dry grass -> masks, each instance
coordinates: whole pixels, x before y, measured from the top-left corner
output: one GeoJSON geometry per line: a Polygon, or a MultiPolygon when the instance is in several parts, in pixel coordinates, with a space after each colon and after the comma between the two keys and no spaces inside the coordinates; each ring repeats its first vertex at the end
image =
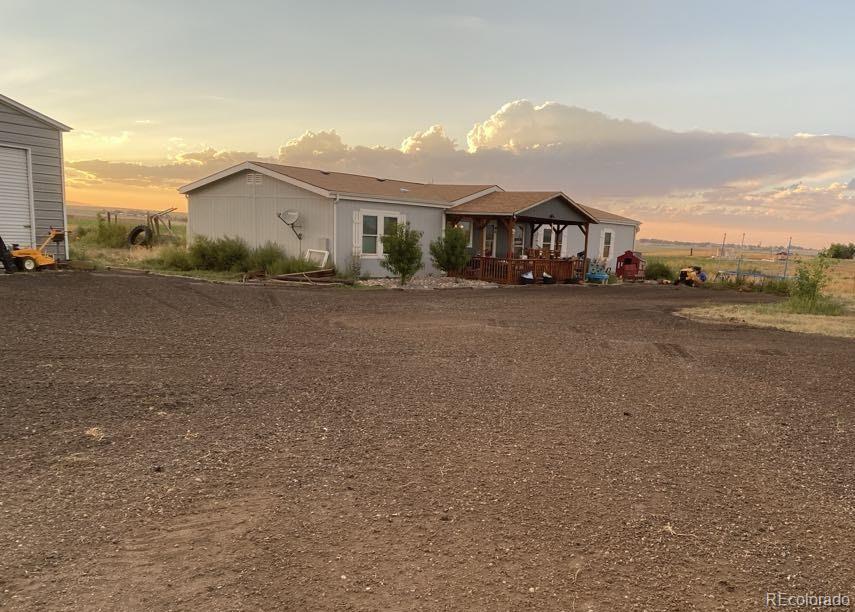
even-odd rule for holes
{"type": "Polygon", "coordinates": [[[786,331],[834,336],[848,338],[855,338],[855,302],[847,301],[847,307],[844,314],[840,316],[796,314],[784,312],[779,309],[769,305],[715,305],[696,307],[680,310],[678,314],[686,317],[708,321],[731,323],[740,323],[760,327],[781,329],[786,331]]]}
{"type": "MultiPolygon", "coordinates": [[[[688,247],[653,247],[643,251],[644,258],[660,261],[667,264],[675,271],[690,265],[699,265],[710,274],[721,270],[736,270],[737,264],[736,259],[715,259],[715,248],[695,248],[690,256],[688,247]]],[[[825,292],[837,296],[855,298],[855,260],[834,260],[834,264],[829,273],[831,281],[825,292]]],[[[746,251],[741,266],[741,270],[756,270],[768,275],[780,275],[783,271],[783,262],[775,261],[773,252],[746,251]]],[[[800,259],[809,260],[813,255],[795,255],[789,262],[787,272],[788,276],[795,274],[800,259]]]]}

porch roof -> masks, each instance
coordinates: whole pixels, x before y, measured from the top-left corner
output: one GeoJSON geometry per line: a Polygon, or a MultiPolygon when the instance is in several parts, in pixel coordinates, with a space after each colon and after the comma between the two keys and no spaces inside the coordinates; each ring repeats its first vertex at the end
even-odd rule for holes
{"type": "Polygon", "coordinates": [[[550,209],[549,215],[542,215],[544,220],[557,222],[574,223],[584,222],[597,223],[597,219],[592,216],[586,209],[576,203],[564,193],[560,192],[526,191],[498,191],[481,196],[467,202],[451,207],[446,212],[451,215],[472,216],[504,216],[538,218],[541,212],[536,208],[554,200],[560,203],[566,214],[561,215],[561,210],[550,209]]]}

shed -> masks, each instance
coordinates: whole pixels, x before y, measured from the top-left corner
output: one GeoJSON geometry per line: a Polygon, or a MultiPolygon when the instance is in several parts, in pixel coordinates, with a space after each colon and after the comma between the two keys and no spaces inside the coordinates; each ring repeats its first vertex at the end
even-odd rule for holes
{"type": "Polygon", "coordinates": [[[645,273],[645,260],[641,257],[641,253],[630,250],[628,250],[617,257],[615,275],[620,278],[633,281],[644,279],[645,273]]]}
{"type": "MultiPolygon", "coordinates": [[[[32,247],[49,233],[51,227],[66,228],[66,215],[62,134],[71,128],[5,96],[0,93],[0,235],[8,245],[17,244],[23,247],[32,247]]],[[[61,243],[54,243],[47,247],[48,252],[62,258],[68,258],[68,241],[61,243]]]]}

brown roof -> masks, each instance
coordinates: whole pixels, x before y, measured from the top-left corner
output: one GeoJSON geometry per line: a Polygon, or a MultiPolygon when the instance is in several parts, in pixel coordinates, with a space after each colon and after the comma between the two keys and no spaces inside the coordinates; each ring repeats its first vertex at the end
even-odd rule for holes
{"type": "Polygon", "coordinates": [[[641,223],[632,219],[586,205],[582,207],[587,210],[591,215],[601,221],[607,222],[610,221],[620,223],[625,223],[638,225],[641,223]]]}
{"type": "Polygon", "coordinates": [[[442,203],[446,204],[494,186],[495,185],[428,184],[337,172],[330,172],[314,169],[261,162],[252,162],[256,165],[325,190],[338,193],[417,201],[442,203]]]}
{"type": "Polygon", "coordinates": [[[491,193],[462,204],[453,207],[449,210],[457,213],[508,214],[513,214],[553,198],[563,196],[560,192],[499,191],[491,193]]]}

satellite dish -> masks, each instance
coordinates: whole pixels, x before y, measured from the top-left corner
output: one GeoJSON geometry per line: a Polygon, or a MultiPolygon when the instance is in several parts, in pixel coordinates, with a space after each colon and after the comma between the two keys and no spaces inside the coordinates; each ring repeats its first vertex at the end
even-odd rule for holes
{"type": "Polygon", "coordinates": [[[299,212],[294,210],[289,210],[280,214],[280,217],[283,222],[288,225],[294,225],[299,218],[299,212]]]}

